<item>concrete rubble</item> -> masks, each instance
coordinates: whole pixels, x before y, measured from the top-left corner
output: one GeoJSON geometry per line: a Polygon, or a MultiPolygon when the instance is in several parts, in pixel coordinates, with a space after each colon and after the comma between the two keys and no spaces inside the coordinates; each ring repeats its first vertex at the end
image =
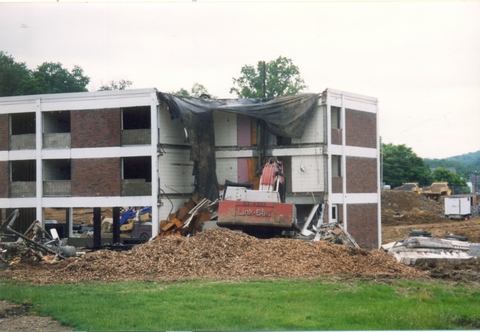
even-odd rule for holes
{"type": "Polygon", "coordinates": [[[432,237],[428,236],[413,236],[401,241],[391,242],[383,245],[382,249],[386,252],[394,257],[398,261],[407,265],[432,264],[459,263],[474,258],[479,257],[480,247],[480,243],[471,243],[454,239],[445,239],[432,237]]]}

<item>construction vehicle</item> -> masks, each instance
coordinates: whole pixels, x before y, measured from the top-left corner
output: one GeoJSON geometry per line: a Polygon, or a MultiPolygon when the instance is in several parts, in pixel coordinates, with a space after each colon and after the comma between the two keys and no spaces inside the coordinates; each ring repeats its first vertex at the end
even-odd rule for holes
{"type": "Polygon", "coordinates": [[[420,193],[421,191],[421,190],[416,183],[404,183],[399,187],[395,187],[394,190],[399,190],[411,192],[415,192],[420,193]]]}
{"type": "Polygon", "coordinates": [[[142,241],[146,241],[152,237],[152,230],[151,214],[152,210],[151,206],[143,207],[142,208],[132,207],[124,211],[121,216],[119,223],[120,223],[120,232],[132,232],[131,235],[132,238],[138,238],[142,240],[142,241]]]}
{"type": "Polygon", "coordinates": [[[448,186],[448,182],[434,182],[428,187],[423,188],[421,189],[421,193],[425,195],[429,198],[436,200],[438,200],[440,196],[447,196],[451,195],[451,190],[448,186]]]}
{"type": "Polygon", "coordinates": [[[230,183],[226,183],[224,189],[222,198],[218,204],[218,213],[217,226],[224,227],[234,230],[240,230],[247,234],[259,237],[271,237],[286,234],[290,231],[300,231],[297,225],[296,208],[294,204],[285,203],[281,194],[284,183],[283,166],[281,162],[272,157],[265,165],[262,170],[259,190],[255,190],[252,184],[230,183]]]}

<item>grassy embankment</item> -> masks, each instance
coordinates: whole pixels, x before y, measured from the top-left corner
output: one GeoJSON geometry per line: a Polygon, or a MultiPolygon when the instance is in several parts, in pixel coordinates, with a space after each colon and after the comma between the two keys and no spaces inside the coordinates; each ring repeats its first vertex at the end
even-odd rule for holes
{"type": "Polygon", "coordinates": [[[87,283],[40,286],[27,285],[23,282],[0,281],[0,299],[13,301],[17,303],[31,302],[41,315],[48,315],[78,330],[366,330],[412,330],[475,329],[480,328],[480,290],[460,285],[453,286],[442,283],[428,283],[405,281],[397,281],[391,284],[380,284],[373,282],[334,282],[320,279],[310,280],[295,280],[219,282],[200,280],[184,282],[155,282],[87,283]]]}

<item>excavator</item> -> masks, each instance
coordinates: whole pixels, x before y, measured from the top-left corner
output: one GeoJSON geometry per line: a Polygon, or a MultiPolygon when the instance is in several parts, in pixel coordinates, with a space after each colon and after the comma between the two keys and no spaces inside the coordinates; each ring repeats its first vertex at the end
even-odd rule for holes
{"type": "Polygon", "coordinates": [[[259,189],[255,190],[252,184],[233,183],[229,182],[225,183],[223,194],[223,198],[218,202],[218,213],[217,226],[224,227],[234,230],[240,230],[250,235],[267,238],[277,236],[293,231],[299,231],[297,224],[296,211],[295,204],[284,203],[284,196],[282,194],[285,182],[282,163],[272,156],[261,170],[260,185],[259,189]]]}

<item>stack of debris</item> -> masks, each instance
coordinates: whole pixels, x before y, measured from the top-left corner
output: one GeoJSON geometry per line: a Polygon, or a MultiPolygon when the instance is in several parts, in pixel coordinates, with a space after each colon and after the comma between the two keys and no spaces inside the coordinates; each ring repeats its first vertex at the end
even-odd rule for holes
{"type": "Polygon", "coordinates": [[[306,221],[297,237],[315,242],[320,240],[329,241],[336,244],[341,244],[359,248],[359,246],[351,235],[338,223],[324,223],[324,218],[325,204],[322,204],[320,217],[315,221],[317,221],[316,225],[312,225],[312,222],[317,211],[321,204],[315,204],[312,209],[306,221]]]}
{"type": "Polygon", "coordinates": [[[33,269],[25,264],[19,264],[4,271],[0,271],[0,279],[28,279],[40,284],[64,282],[94,281],[161,280],[179,280],[191,278],[234,280],[269,278],[296,278],[338,275],[360,275],[383,276],[390,275],[414,277],[427,275],[398,262],[394,258],[379,250],[370,251],[363,249],[338,245],[325,241],[310,242],[284,238],[259,239],[239,232],[218,228],[208,229],[192,237],[170,236],[158,238],[135,247],[130,251],[99,250],[85,255],[78,259],[70,258],[62,261],[55,265],[46,264],[43,269],[33,269]]]}
{"type": "Polygon", "coordinates": [[[318,241],[320,240],[329,241],[336,244],[340,244],[359,248],[359,246],[351,235],[338,223],[327,223],[325,224],[320,224],[318,228],[316,228],[316,232],[313,241],[318,241]]]}
{"type": "Polygon", "coordinates": [[[59,238],[55,229],[51,229],[52,236],[43,228],[40,221],[35,220],[23,234],[13,229],[14,224],[19,215],[19,211],[17,208],[0,227],[0,235],[16,239],[16,241],[10,242],[1,242],[1,248],[2,254],[1,259],[3,263],[13,263],[21,261],[28,262],[36,262],[45,261],[45,255],[53,255],[53,259],[48,259],[49,262],[55,262],[57,258],[60,259],[76,256],[76,251],[74,247],[65,245],[59,238]]]}
{"type": "Polygon", "coordinates": [[[201,231],[204,223],[210,221],[213,213],[212,208],[217,202],[212,202],[205,198],[200,201],[196,201],[194,197],[193,197],[176,212],[170,214],[167,220],[162,220],[160,223],[160,231],[157,237],[160,237],[172,235],[178,235],[187,236],[194,235],[201,231]]]}
{"type": "Polygon", "coordinates": [[[397,259],[398,261],[407,265],[418,265],[424,263],[438,265],[436,264],[457,263],[479,256],[474,254],[478,245],[467,242],[453,239],[449,239],[433,238],[429,233],[416,236],[410,237],[402,241],[388,243],[382,246],[385,251],[397,259]]]}

